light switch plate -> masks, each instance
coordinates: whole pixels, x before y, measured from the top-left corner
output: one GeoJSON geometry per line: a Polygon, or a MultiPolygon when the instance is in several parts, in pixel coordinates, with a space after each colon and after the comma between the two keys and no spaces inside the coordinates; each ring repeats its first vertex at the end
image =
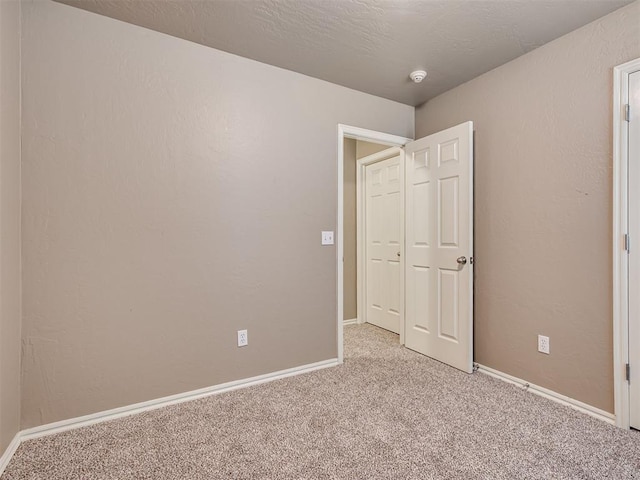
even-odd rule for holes
{"type": "Polygon", "coordinates": [[[322,240],[321,244],[324,245],[333,245],[334,243],[334,232],[332,231],[322,231],[322,240]]]}

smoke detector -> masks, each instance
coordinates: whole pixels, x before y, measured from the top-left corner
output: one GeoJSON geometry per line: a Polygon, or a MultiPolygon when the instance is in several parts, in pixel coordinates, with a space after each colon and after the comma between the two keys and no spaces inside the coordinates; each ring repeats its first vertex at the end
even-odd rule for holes
{"type": "Polygon", "coordinates": [[[421,83],[427,75],[427,72],[423,70],[418,70],[411,72],[409,76],[412,81],[417,84],[417,83],[421,83]]]}

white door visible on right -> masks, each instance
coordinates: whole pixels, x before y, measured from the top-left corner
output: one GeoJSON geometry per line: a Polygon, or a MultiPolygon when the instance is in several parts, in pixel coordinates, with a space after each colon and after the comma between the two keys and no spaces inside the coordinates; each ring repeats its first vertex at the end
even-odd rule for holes
{"type": "Polygon", "coordinates": [[[467,122],[460,125],[412,142],[405,146],[406,257],[405,262],[405,346],[471,374],[473,358],[473,122],[467,122]]]}
{"type": "Polygon", "coordinates": [[[640,71],[629,74],[629,97],[630,113],[628,126],[629,192],[629,216],[630,234],[632,242],[629,252],[629,355],[628,362],[630,366],[629,389],[630,426],[640,430],[640,294],[640,243],[640,195],[637,188],[640,184],[640,71]]]}

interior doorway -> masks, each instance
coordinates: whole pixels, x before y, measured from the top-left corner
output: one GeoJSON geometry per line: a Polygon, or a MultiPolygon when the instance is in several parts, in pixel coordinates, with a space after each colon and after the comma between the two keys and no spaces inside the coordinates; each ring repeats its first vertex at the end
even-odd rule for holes
{"type": "MultiPolygon", "coordinates": [[[[359,195],[359,183],[362,172],[362,161],[372,157],[375,159],[376,155],[390,148],[388,145],[351,138],[345,138],[344,143],[344,260],[343,282],[344,280],[343,299],[344,324],[364,323],[364,302],[362,290],[359,286],[362,274],[358,267],[362,260],[362,253],[358,240],[358,234],[362,227],[358,222],[362,219],[359,213],[359,202],[363,202],[359,195]]],[[[385,159],[375,160],[368,165],[372,167],[385,159]]]]}
{"type": "Polygon", "coordinates": [[[361,313],[363,303],[358,294],[358,277],[357,200],[358,160],[394,146],[399,147],[408,143],[411,139],[381,132],[344,125],[338,125],[338,222],[336,235],[337,247],[337,331],[338,360],[341,364],[344,358],[343,329],[345,324],[364,322],[361,313]]]}
{"type": "MultiPolygon", "coordinates": [[[[378,318],[381,327],[400,333],[400,343],[413,350],[469,373],[473,370],[473,123],[468,121],[414,141],[396,140],[396,146],[366,157],[358,163],[356,186],[360,192],[371,189],[375,195],[359,193],[357,249],[359,253],[357,289],[361,297],[364,289],[366,302],[357,302],[356,319],[373,317],[384,310],[392,314],[385,318],[378,318]],[[401,215],[388,215],[388,207],[394,207],[401,215]],[[381,213],[371,220],[370,212],[381,213]],[[375,225],[385,219],[389,225],[375,225]],[[382,278],[386,285],[375,285],[382,278]],[[395,330],[390,323],[399,323],[395,330]],[[376,271],[385,275],[375,277],[376,271]],[[362,278],[367,286],[362,289],[362,278]],[[395,272],[398,282],[393,282],[395,272]],[[403,250],[408,254],[405,260],[403,250]]],[[[338,266],[338,339],[338,359],[343,362],[344,278],[344,147],[345,141],[344,126],[339,127],[338,177],[339,209],[337,262],[338,266]]],[[[373,138],[374,143],[390,143],[373,138]]]]}

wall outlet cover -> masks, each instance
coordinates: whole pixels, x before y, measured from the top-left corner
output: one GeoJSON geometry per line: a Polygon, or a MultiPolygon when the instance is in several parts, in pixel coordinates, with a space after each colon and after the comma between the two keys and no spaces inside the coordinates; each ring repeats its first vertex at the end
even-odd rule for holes
{"type": "Polygon", "coordinates": [[[237,335],[237,343],[238,347],[248,346],[248,334],[247,330],[238,330],[237,335]]]}
{"type": "Polygon", "coordinates": [[[550,342],[549,337],[541,335],[538,335],[538,351],[545,354],[550,354],[550,342]]]}

